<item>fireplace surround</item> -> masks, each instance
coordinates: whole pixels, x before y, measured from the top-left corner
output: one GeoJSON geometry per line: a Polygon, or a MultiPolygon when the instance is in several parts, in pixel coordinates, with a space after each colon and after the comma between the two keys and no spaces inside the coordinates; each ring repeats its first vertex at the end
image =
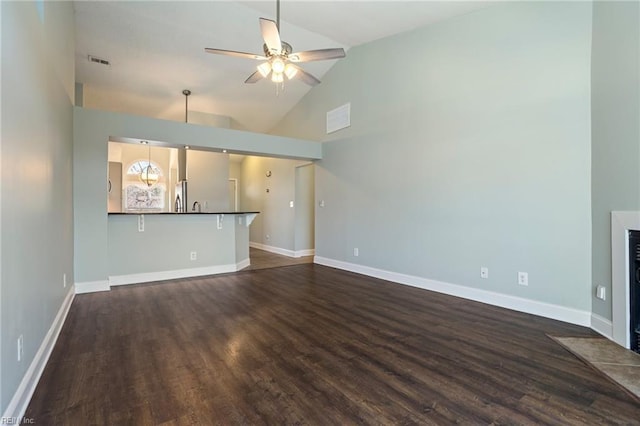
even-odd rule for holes
{"type": "Polygon", "coordinates": [[[611,242],[612,264],[612,337],[615,342],[628,349],[631,347],[630,328],[630,274],[629,231],[640,230],[640,211],[612,211],[611,216],[611,242]]]}

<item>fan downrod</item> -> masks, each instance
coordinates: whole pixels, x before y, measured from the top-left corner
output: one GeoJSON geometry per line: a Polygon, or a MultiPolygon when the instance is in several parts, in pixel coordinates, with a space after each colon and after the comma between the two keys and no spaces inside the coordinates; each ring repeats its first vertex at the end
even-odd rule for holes
{"type": "MultiPolygon", "coordinates": [[[[280,56],[286,57],[290,54],[292,53],[292,46],[286,42],[282,41],[281,42],[282,47],[280,56]]],[[[263,44],[263,50],[265,54],[265,56],[269,58],[270,57],[274,55],[269,51],[269,47],[265,44],[263,44]]]]}

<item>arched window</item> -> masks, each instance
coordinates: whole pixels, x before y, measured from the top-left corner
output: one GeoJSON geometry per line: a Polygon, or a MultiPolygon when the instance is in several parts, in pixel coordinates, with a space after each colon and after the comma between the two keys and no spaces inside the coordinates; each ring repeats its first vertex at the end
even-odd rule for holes
{"type": "Polygon", "coordinates": [[[146,160],[137,160],[128,167],[123,184],[125,191],[125,210],[146,211],[160,211],[164,209],[165,203],[166,184],[162,169],[156,163],[146,160]],[[146,175],[148,166],[152,167],[146,175]]]}

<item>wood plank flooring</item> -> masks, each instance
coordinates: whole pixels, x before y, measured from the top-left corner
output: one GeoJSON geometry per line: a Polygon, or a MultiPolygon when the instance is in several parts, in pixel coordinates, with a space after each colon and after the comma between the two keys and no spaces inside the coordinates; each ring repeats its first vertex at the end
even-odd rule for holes
{"type": "Polygon", "coordinates": [[[143,425],[270,424],[274,425],[427,424],[639,424],[640,403],[546,336],[592,336],[592,330],[311,264],[307,264],[218,276],[115,288],[111,292],[77,295],[59,339],[25,416],[43,425],[143,425]]]}
{"type": "Polygon", "coordinates": [[[263,269],[309,263],[313,263],[313,256],[305,256],[297,258],[294,258],[254,248],[250,248],[250,257],[251,265],[242,271],[263,269]]]}

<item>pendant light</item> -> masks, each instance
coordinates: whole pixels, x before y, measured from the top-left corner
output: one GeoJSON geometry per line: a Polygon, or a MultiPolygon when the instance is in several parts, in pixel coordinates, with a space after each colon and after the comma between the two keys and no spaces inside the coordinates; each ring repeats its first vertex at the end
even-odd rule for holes
{"type": "Polygon", "coordinates": [[[148,141],[141,141],[142,144],[148,145],[148,165],[141,170],[140,176],[140,180],[149,187],[151,187],[157,183],[159,178],[158,174],[154,170],[151,164],[151,147],[148,141]]]}

